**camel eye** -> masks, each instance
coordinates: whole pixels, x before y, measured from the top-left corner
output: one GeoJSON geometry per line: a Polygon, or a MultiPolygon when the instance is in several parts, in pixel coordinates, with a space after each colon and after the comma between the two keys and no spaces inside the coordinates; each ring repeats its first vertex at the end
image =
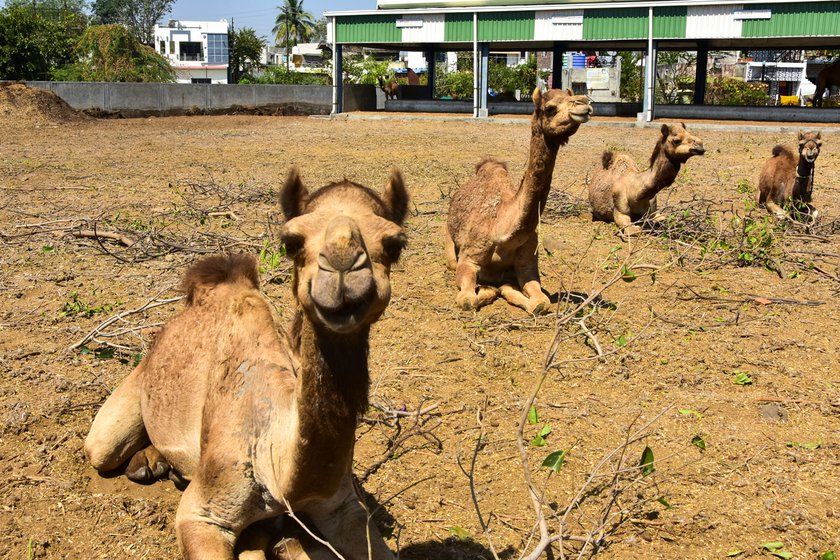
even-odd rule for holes
{"type": "Polygon", "coordinates": [[[281,233],[281,242],[282,242],[286,252],[286,256],[290,258],[294,258],[299,254],[303,247],[305,240],[302,235],[294,233],[281,233]]]}
{"type": "Polygon", "coordinates": [[[556,107],[552,106],[546,106],[545,111],[546,115],[551,116],[555,115],[556,113],[556,107]]]}
{"type": "Polygon", "coordinates": [[[404,234],[400,233],[399,234],[386,237],[382,239],[382,246],[385,254],[391,263],[397,262],[400,256],[401,252],[407,244],[407,238],[404,234]]]}

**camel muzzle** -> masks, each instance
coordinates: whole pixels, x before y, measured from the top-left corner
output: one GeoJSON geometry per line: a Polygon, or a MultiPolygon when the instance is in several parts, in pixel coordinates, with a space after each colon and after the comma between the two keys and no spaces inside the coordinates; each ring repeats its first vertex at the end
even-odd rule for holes
{"type": "Polygon", "coordinates": [[[690,153],[694,155],[704,155],[705,153],[705,148],[701,145],[695,145],[690,149],[690,153]]]}

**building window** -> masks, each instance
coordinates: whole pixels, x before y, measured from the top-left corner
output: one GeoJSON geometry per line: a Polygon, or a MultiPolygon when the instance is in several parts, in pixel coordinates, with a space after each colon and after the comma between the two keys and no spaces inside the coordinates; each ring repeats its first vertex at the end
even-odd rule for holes
{"type": "Polygon", "coordinates": [[[202,46],[202,42],[180,42],[179,45],[180,50],[179,55],[179,61],[203,61],[202,46]]]}
{"type": "Polygon", "coordinates": [[[229,59],[228,36],[226,33],[222,34],[211,34],[207,33],[208,64],[229,64],[229,59]]]}
{"type": "Polygon", "coordinates": [[[160,46],[159,53],[162,54],[166,54],[166,41],[164,40],[160,40],[159,43],[159,48],[160,46]]]}
{"type": "Polygon", "coordinates": [[[175,54],[176,50],[175,49],[175,42],[171,40],[169,42],[169,50],[168,52],[171,56],[171,54],[175,54]]]}
{"type": "Polygon", "coordinates": [[[211,79],[209,78],[191,78],[191,83],[196,84],[209,84],[211,83],[211,79]]]}

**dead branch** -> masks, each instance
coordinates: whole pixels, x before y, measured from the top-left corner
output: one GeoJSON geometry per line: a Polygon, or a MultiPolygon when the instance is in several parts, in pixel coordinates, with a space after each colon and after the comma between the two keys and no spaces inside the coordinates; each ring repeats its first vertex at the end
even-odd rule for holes
{"type": "Polygon", "coordinates": [[[135,240],[125,235],[115,232],[98,230],[95,229],[91,230],[78,230],[69,232],[73,237],[82,238],[105,239],[113,240],[126,247],[130,247],[136,243],[135,240]]]}

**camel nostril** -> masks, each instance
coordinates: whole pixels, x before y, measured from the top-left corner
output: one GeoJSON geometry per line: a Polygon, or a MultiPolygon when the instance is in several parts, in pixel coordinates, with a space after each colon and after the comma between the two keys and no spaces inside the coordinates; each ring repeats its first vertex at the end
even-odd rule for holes
{"type": "Polygon", "coordinates": [[[351,267],[350,270],[354,271],[363,268],[367,264],[368,260],[368,256],[366,252],[361,251],[358,257],[351,267]]]}
{"type": "Polygon", "coordinates": [[[318,255],[317,262],[320,269],[327,272],[337,272],[336,268],[332,264],[327,256],[322,253],[318,255]]]}

